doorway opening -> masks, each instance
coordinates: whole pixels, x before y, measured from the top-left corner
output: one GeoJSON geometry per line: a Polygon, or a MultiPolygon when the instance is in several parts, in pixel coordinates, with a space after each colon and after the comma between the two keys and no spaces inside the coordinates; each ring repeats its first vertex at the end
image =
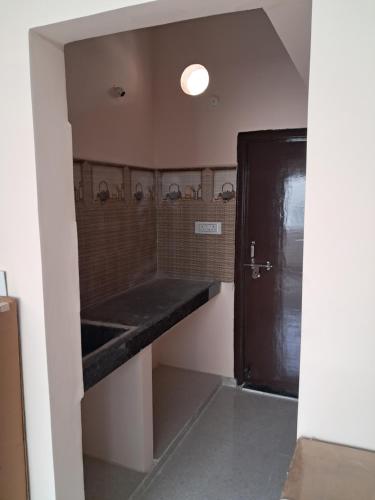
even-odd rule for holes
{"type": "MultiPolygon", "coordinates": [[[[225,379],[233,384],[234,231],[236,199],[236,138],[238,131],[268,127],[304,126],[306,121],[307,88],[263,9],[170,24],[77,42],[65,47],[69,119],[72,125],[74,162],[71,195],[75,197],[80,265],[81,313],[85,332],[105,333],[106,343],[85,345],[84,380],[87,390],[97,393],[82,411],[87,416],[87,437],[94,436],[93,457],[98,458],[97,449],[107,449],[109,437],[115,448],[122,440],[132,444],[125,454],[123,446],[113,462],[126,463],[126,455],[137,456],[139,473],[148,472],[153,465],[152,382],[152,367],[165,366],[225,379]],[[168,296],[159,280],[180,280],[180,291],[173,290],[164,311],[175,313],[182,288],[185,312],[161,330],[150,330],[142,338],[135,333],[140,324],[123,317],[114,317],[112,307],[128,291],[136,302],[139,288],[150,282],[157,287],[153,295],[160,310],[160,299],[168,296]],[[196,97],[181,91],[180,80],[184,68],[196,62],[206,67],[210,76],[207,89],[196,97]],[[186,296],[187,286],[182,280],[188,280],[193,289],[191,295],[186,296]],[[229,44],[222,36],[223,32],[232,33],[229,44]],[[110,346],[104,359],[96,356],[110,346]],[[103,377],[96,378],[101,369],[103,377]]],[[[203,407],[216,388],[215,383],[198,407],[203,407]]]]}
{"type": "Polygon", "coordinates": [[[240,134],[238,147],[239,157],[236,246],[235,349],[235,374],[238,382],[247,388],[298,398],[301,325],[304,206],[306,163],[306,129],[276,130],[240,134]]]}

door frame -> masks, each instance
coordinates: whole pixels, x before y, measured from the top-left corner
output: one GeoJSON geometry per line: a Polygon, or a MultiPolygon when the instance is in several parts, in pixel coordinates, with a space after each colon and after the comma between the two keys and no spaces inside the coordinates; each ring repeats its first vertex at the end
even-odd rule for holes
{"type": "Polygon", "coordinates": [[[246,148],[242,147],[244,143],[275,142],[282,142],[307,141],[307,128],[292,129],[268,130],[246,132],[242,132],[238,134],[237,147],[237,158],[238,162],[237,173],[237,183],[235,237],[235,268],[234,279],[235,283],[234,306],[234,376],[238,385],[244,384],[245,379],[244,375],[245,363],[245,335],[242,327],[244,319],[243,281],[241,278],[244,261],[244,244],[241,248],[241,229],[245,216],[245,201],[249,188],[249,179],[251,168],[248,153],[246,148]]]}

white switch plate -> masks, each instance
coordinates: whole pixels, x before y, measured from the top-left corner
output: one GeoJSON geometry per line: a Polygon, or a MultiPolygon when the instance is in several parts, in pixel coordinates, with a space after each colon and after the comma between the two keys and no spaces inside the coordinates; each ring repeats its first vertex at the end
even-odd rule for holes
{"type": "Polygon", "coordinates": [[[6,275],[5,271],[0,271],[0,296],[7,296],[8,294],[7,290],[6,275]]]}
{"type": "Polygon", "coordinates": [[[195,224],[195,234],[210,234],[221,235],[222,233],[222,223],[220,222],[208,222],[196,221],[195,224]]]}

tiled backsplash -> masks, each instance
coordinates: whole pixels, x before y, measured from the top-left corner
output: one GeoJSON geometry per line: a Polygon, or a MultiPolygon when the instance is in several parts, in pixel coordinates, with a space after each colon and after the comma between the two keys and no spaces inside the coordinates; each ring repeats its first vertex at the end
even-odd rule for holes
{"type": "Polygon", "coordinates": [[[213,278],[223,281],[233,281],[234,267],[235,212],[235,198],[225,201],[215,193],[218,185],[235,180],[235,169],[216,170],[206,169],[187,171],[155,171],[139,168],[110,166],[87,162],[74,162],[74,180],[78,234],[81,301],[82,309],[118,294],[150,278],[158,272],[174,277],[213,278]],[[196,220],[222,222],[223,231],[221,235],[194,235],[194,224],[196,220]],[[180,186],[181,198],[175,199],[164,196],[174,182],[180,186]],[[102,180],[108,185],[109,198],[101,201],[97,195],[102,180]],[[194,189],[200,186],[199,196],[193,196],[194,189]],[[186,186],[192,186],[193,190],[188,190],[186,186]],[[217,174],[219,181],[214,179],[217,174]]]}
{"type": "Polygon", "coordinates": [[[234,281],[235,217],[235,200],[225,203],[204,202],[196,203],[191,201],[169,204],[162,203],[158,207],[158,270],[173,277],[212,278],[229,282],[234,281]],[[210,235],[194,234],[194,224],[196,220],[222,222],[222,235],[210,235]]]}
{"type": "MultiPolygon", "coordinates": [[[[131,197],[130,188],[130,172],[128,168],[120,168],[124,181],[124,199],[110,199],[102,203],[94,199],[93,178],[93,170],[98,167],[85,162],[82,167],[84,200],[76,203],[76,211],[78,238],[81,305],[82,309],[125,291],[130,287],[138,284],[153,276],[157,270],[156,206],[154,201],[145,199],[140,202],[131,197]]],[[[100,176],[106,180],[106,173],[104,165],[100,176]]]]}

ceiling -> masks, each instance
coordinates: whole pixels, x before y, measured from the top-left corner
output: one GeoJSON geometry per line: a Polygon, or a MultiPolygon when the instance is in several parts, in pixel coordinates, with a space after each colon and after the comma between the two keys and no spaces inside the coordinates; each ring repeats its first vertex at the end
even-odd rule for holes
{"type": "Polygon", "coordinates": [[[306,85],[308,84],[310,49],[311,0],[203,0],[150,0],[146,0],[142,3],[119,9],[36,28],[34,30],[55,43],[62,45],[73,41],[125,31],[165,24],[178,21],[226,13],[260,8],[264,9],[306,85]]]}

